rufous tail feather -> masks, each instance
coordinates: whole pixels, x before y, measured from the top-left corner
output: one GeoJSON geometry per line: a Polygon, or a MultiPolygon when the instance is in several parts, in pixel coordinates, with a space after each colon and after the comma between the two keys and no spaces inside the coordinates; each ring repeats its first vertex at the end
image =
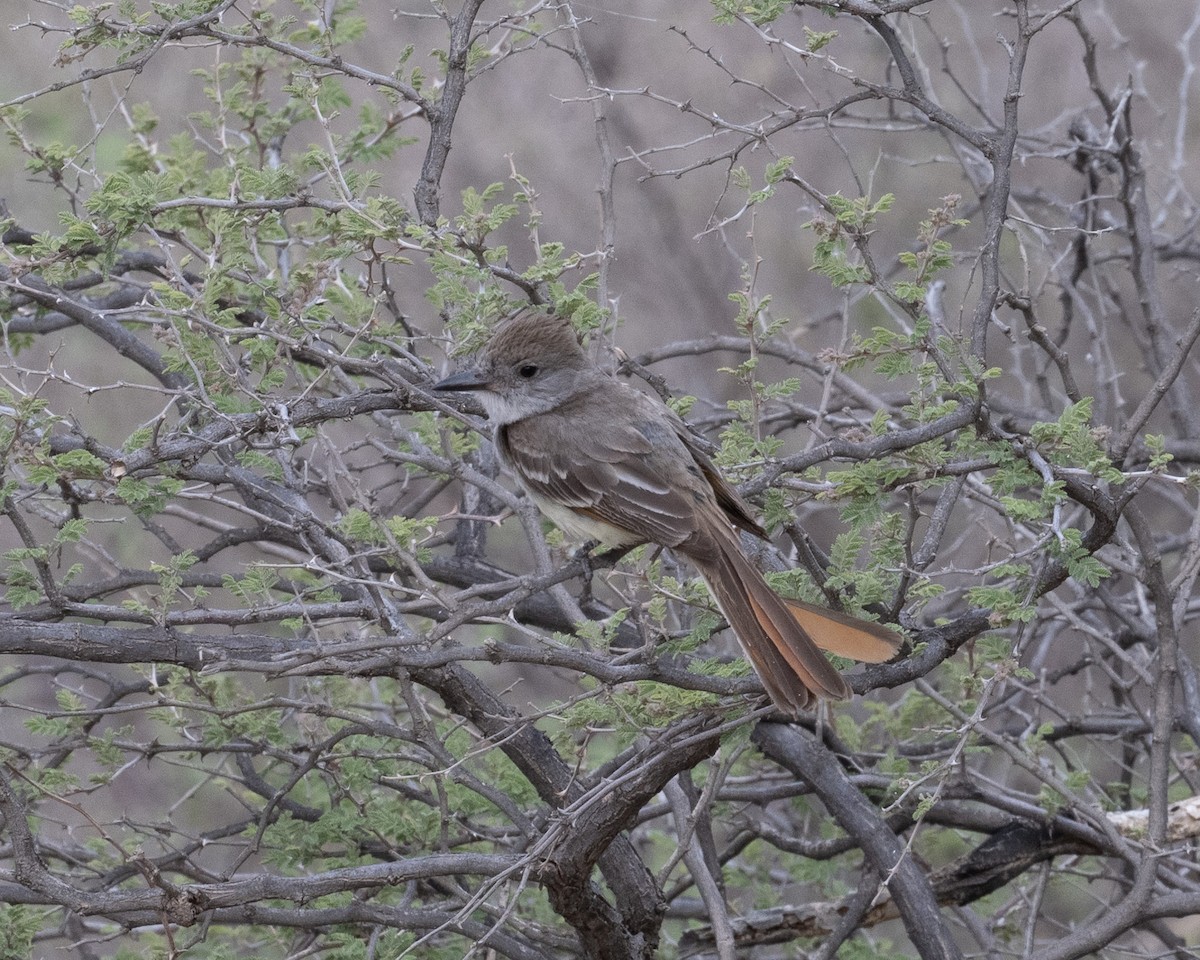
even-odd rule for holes
{"type": "Polygon", "coordinates": [[[847,614],[789,598],[782,598],[792,614],[820,649],[846,658],[866,663],[880,663],[891,659],[898,653],[903,642],[903,637],[880,624],[860,619],[847,614]]]}
{"type": "Polygon", "coordinates": [[[846,682],[820,651],[814,640],[784,599],[772,590],[758,570],[742,552],[731,530],[728,543],[724,537],[716,538],[718,546],[715,559],[704,561],[693,558],[718,604],[771,697],[782,710],[794,714],[807,707],[812,698],[847,699],[851,692],[846,682]]]}

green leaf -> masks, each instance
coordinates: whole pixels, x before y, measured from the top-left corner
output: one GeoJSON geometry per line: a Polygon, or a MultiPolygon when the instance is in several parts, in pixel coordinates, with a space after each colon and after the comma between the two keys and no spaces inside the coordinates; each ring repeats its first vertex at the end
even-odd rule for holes
{"type": "Polygon", "coordinates": [[[838,31],[819,32],[812,30],[808,25],[804,26],[805,44],[807,50],[812,53],[817,52],[826,46],[838,36],[838,31]]]}
{"type": "Polygon", "coordinates": [[[76,449],[56,455],[51,459],[61,476],[69,478],[81,478],[98,479],[104,476],[108,467],[107,463],[84,449],[76,449]]]}

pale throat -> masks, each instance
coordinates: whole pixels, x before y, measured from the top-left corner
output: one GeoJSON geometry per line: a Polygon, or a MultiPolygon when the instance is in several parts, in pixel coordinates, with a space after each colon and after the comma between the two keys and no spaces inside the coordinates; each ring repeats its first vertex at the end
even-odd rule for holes
{"type": "Polygon", "coordinates": [[[484,408],[490,421],[497,426],[509,425],[537,413],[544,412],[544,407],[526,395],[507,393],[503,395],[487,389],[476,392],[476,397],[484,408]]]}

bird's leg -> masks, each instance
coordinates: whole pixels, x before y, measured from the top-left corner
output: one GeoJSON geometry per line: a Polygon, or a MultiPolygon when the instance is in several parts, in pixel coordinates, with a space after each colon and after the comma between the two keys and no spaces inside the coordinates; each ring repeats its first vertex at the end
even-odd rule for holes
{"type": "Polygon", "coordinates": [[[589,539],[572,551],[571,557],[573,561],[587,564],[591,551],[600,545],[600,541],[595,539],[589,539]]]}
{"type": "Polygon", "coordinates": [[[582,581],[582,588],[579,600],[581,607],[592,600],[592,579],[594,572],[594,565],[592,552],[599,544],[599,540],[591,539],[579,546],[572,554],[572,562],[580,564],[582,581]]]}
{"type": "Polygon", "coordinates": [[[600,541],[592,539],[588,541],[575,550],[572,555],[572,561],[580,564],[583,587],[580,598],[581,604],[592,599],[592,579],[597,569],[611,567],[627,554],[636,545],[614,547],[597,554],[591,552],[601,545],[600,541]]]}
{"type": "Polygon", "coordinates": [[[595,571],[594,559],[591,552],[600,545],[600,540],[589,540],[577,547],[571,553],[571,559],[580,566],[580,574],[583,578],[583,588],[580,593],[580,606],[586,605],[592,598],[592,577],[595,571]]]}

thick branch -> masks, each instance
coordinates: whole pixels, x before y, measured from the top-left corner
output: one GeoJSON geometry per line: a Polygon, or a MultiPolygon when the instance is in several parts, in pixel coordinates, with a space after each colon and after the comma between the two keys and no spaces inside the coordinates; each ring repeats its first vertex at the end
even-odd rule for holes
{"type": "Polygon", "coordinates": [[[814,740],[792,727],[763,722],[756,728],[753,739],[767,755],[810,783],[838,824],[853,837],[891,892],[910,939],[924,960],[960,960],[962,955],[939,911],[930,880],[906,846],[888,829],[880,813],[852,783],[834,755],[814,740]]]}

